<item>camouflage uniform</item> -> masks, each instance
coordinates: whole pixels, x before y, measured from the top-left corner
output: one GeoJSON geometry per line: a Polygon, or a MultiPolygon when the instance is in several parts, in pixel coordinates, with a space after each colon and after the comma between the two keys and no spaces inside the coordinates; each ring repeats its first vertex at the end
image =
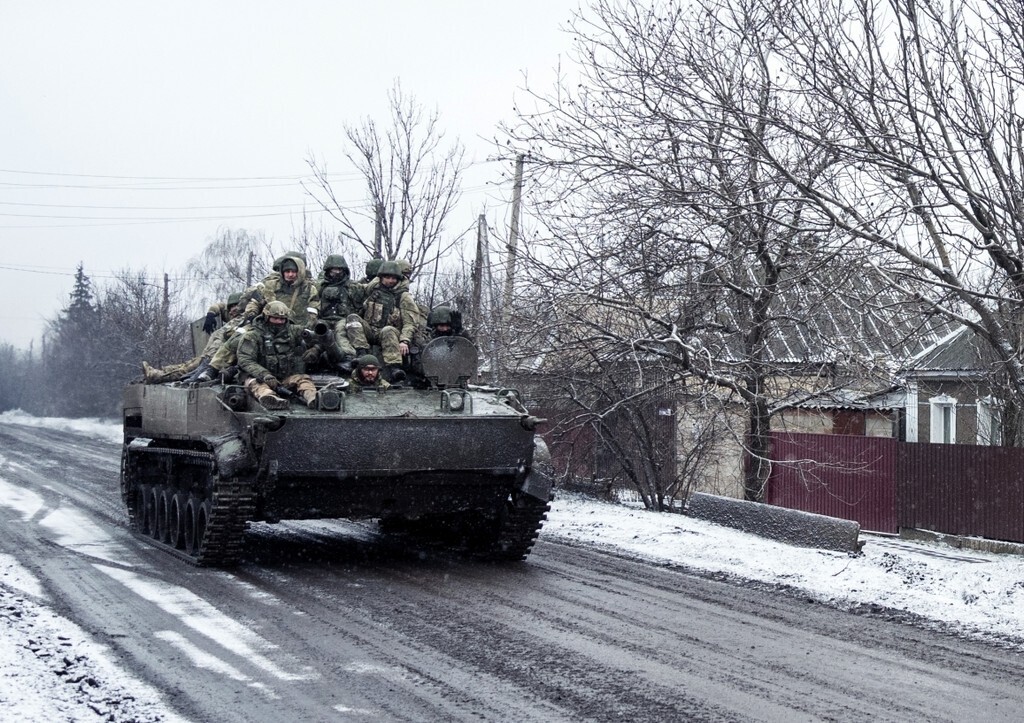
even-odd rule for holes
{"type": "Polygon", "coordinates": [[[373,365],[379,369],[380,365],[376,357],[370,353],[362,356],[355,360],[355,367],[351,375],[351,391],[355,392],[359,392],[372,389],[377,390],[383,390],[388,389],[391,385],[384,377],[380,372],[373,383],[365,381],[360,372],[364,366],[373,365]]]}
{"type": "Polygon", "coordinates": [[[224,341],[242,322],[240,315],[243,308],[241,304],[242,293],[232,293],[226,302],[216,302],[210,306],[208,313],[215,314],[223,323],[210,335],[202,352],[188,361],[158,369],[151,367],[147,362],[143,362],[144,383],[163,383],[181,380],[197,369],[205,362],[209,364],[224,341]]]}
{"type": "Polygon", "coordinates": [[[348,316],[360,310],[365,294],[364,286],[351,280],[349,267],[344,257],[333,253],[327,257],[323,271],[317,281],[320,290],[319,319],[327,324],[333,331],[333,344],[326,350],[331,361],[337,363],[352,359],[356,356],[355,349],[349,341],[346,332],[346,324],[348,316]],[[330,269],[342,269],[341,278],[331,280],[328,273],[330,269]]]}
{"type": "Polygon", "coordinates": [[[288,283],[281,272],[271,273],[258,285],[253,297],[245,309],[245,317],[251,319],[259,315],[265,305],[272,301],[282,301],[289,309],[289,320],[303,327],[314,324],[317,317],[319,301],[319,290],[316,284],[309,280],[305,263],[301,256],[293,254],[282,257],[279,261],[282,268],[289,260],[296,265],[298,275],[294,283],[288,283]]]}
{"type": "MultiPolygon", "coordinates": [[[[311,378],[306,374],[303,361],[302,327],[289,321],[278,327],[271,323],[267,317],[276,313],[267,314],[265,309],[264,316],[254,321],[251,329],[242,336],[238,346],[238,367],[246,376],[244,385],[259,402],[268,408],[277,409],[287,406],[287,402],[275,393],[279,386],[298,392],[306,404],[312,406],[316,400],[316,388],[311,378]]],[[[273,313],[280,309],[282,314],[287,313],[287,307],[272,301],[266,308],[273,313]]]]}
{"type": "Polygon", "coordinates": [[[238,325],[227,328],[226,333],[226,339],[218,348],[210,360],[210,366],[218,373],[223,373],[233,366],[237,365],[237,352],[242,339],[247,332],[251,330],[251,326],[238,325]]]}
{"type": "Polygon", "coordinates": [[[389,288],[379,281],[381,277],[387,275],[398,276],[394,262],[385,262],[378,273],[377,284],[368,284],[366,298],[362,306],[361,314],[352,314],[347,317],[346,329],[349,341],[356,350],[368,350],[372,344],[380,344],[384,364],[390,366],[400,366],[404,360],[398,344],[403,342],[411,346],[418,327],[421,314],[417,303],[408,289],[408,280],[400,280],[396,286],[389,288]]]}

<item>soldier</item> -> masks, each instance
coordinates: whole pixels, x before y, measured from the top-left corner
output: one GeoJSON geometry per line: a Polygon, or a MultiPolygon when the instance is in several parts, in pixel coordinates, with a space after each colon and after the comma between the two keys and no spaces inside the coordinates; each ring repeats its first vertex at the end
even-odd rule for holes
{"type": "Polygon", "coordinates": [[[390,384],[380,374],[380,366],[377,357],[371,354],[365,354],[355,359],[355,367],[351,376],[353,383],[352,388],[354,392],[370,389],[376,389],[381,390],[389,388],[390,384]]]}
{"type": "Polygon", "coordinates": [[[207,381],[212,378],[212,373],[203,379],[198,378],[209,368],[209,363],[223,343],[241,323],[242,303],[242,292],[231,293],[226,302],[219,302],[211,305],[204,322],[204,329],[210,336],[201,354],[183,363],[173,365],[159,369],[151,367],[147,362],[143,362],[144,383],[163,383],[182,380],[191,381],[207,381]],[[216,326],[218,318],[223,322],[219,327],[216,326]],[[211,314],[215,315],[211,323],[211,314]]]}
{"type": "Polygon", "coordinates": [[[289,403],[280,395],[284,390],[298,393],[309,408],[316,406],[317,396],[315,384],[305,371],[302,359],[304,348],[302,342],[302,327],[289,320],[289,308],[284,302],[271,301],[263,307],[262,317],[254,321],[251,329],[242,336],[238,349],[238,366],[245,376],[244,385],[260,404],[269,409],[284,409],[289,403]]]}
{"type": "Polygon", "coordinates": [[[360,314],[349,315],[346,325],[347,338],[359,355],[368,353],[371,344],[379,344],[385,365],[385,370],[392,382],[403,381],[406,375],[402,368],[403,359],[407,356],[415,334],[420,313],[416,301],[408,290],[399,286],[402,275],[397,263],[393,261],[384,261],[378,271],[379,284],[369,286],[360,314]]]}
{"type": "Polygon", "coordinates": [[[440,337],[451,336],[460,336],[472,341],[471,337],[462,329],[461,312],[453,310],[447,305],[439,305],[432,310],[427,318],[427,335],[430,340],[440,337]]]}
{"type": "Polygon", "coordinates": [[[384,259],[376,258],[371,258],[365,265],[365,275],[361,283],[366,284],[373,282],[376,279],[378,270],[384,259]]]}
{"type": "Polygon", "coordinates": [[[288,307],[291,321],[302,326],[312,326],[317,319],[319,300],[319,291],[317,285],[308,278],[305,263],[301,255],[292,253],[279,258],[275,263],[281,270],[276,274],[272,273],[258,285],[254,296],[245,309],[246,318],[253,319],[257,317],[265,305],[271,301],[280,301],[288,307]]]}
{"type": "Polygon", "coordinates": [[[208,335],[213,334],[217,327],[226,323],[233,317],[232,312],[233,308],[238,304],[242,297],[242,291],[230,294],[226,302],[215,302],[209,308],[204,321],[203,330],[208,335]]]}
{"type": "Polygon", "coordinates": [[[342,255],[333,254],[328,256],[321,274],[317,281],[320,292],[319,315],[320,321],[326,323],[329,333],[318,338],[315,346],[311,348],[307,362],[314,363],[319,359],[321,352],[326,352],[327,360],[334,365],[347,365],[357,354],[348,339],[346,332],[346,322],[349,315],[360,311],[364,295],[363,286],[352,280],[347,262],[342,255]]]}

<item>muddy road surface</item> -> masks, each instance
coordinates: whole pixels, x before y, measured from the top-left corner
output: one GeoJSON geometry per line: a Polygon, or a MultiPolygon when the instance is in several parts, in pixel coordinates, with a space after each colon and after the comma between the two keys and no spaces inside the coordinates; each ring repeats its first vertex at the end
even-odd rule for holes
{"type": "Polygon", "coordinates": [[[566,544],[544,533],[527,563],[489,565],[380,534],[372,522],[316,521],[250,526],[243,563],[232,570],[198,569],[153,548],[129,531],[118,488],[119,446],[69,433],[11,425],[0,428],[0,551],[14,556],[43,583],[47,605],[76,622],[107,649],[120,666],[162,691],[168,707],[187,720],[202,721],[439,721],[847,721],[1020,721],[1024,692],[1019,683],[1020,655],[1011,649],[963,639],[876,607],[841,611],[778,587],[723,579],[566,544]]]}

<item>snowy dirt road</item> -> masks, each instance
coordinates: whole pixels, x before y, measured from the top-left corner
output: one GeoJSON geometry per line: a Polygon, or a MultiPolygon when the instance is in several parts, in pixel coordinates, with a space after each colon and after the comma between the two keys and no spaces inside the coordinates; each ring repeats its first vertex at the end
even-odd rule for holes
{"type": "Polygon", "coordinates": [[[191,721],[468,720],[522,721],[817,720],[1019,720],[1024,694],[1018,683],[1018,650],[965,639],[915,624],[907,616],[868,606],[842,612],[775,585],[739,582],[669,565],[647,563],[544,535],[525,565],[484,565],[379,535],[373,525],[327,521],[252,526],[242,565],[229,571],[194,568],[152,548],[129,532],[118,491],[119,446],[52,430],[6,425],[0,431],[0,553],[12,557],[39,585],[0,578],[5,596],[20,595],[77,623],[117,665],[160,693],[163,708],[150,713],[150,721],[172,716],[191,721]]]}

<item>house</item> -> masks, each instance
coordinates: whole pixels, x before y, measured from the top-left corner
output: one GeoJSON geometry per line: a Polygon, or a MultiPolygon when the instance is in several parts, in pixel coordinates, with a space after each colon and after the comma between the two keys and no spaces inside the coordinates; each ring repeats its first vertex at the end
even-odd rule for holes
{"type": "Polygon", "coordinates": [[[955,444],[1001,445],[1002,409],[998,392],[998,365],[989,345],[967,326],[961,326],[910,360],[901,375],[905,381],[904,422],[903,441],[955,444]]]}

